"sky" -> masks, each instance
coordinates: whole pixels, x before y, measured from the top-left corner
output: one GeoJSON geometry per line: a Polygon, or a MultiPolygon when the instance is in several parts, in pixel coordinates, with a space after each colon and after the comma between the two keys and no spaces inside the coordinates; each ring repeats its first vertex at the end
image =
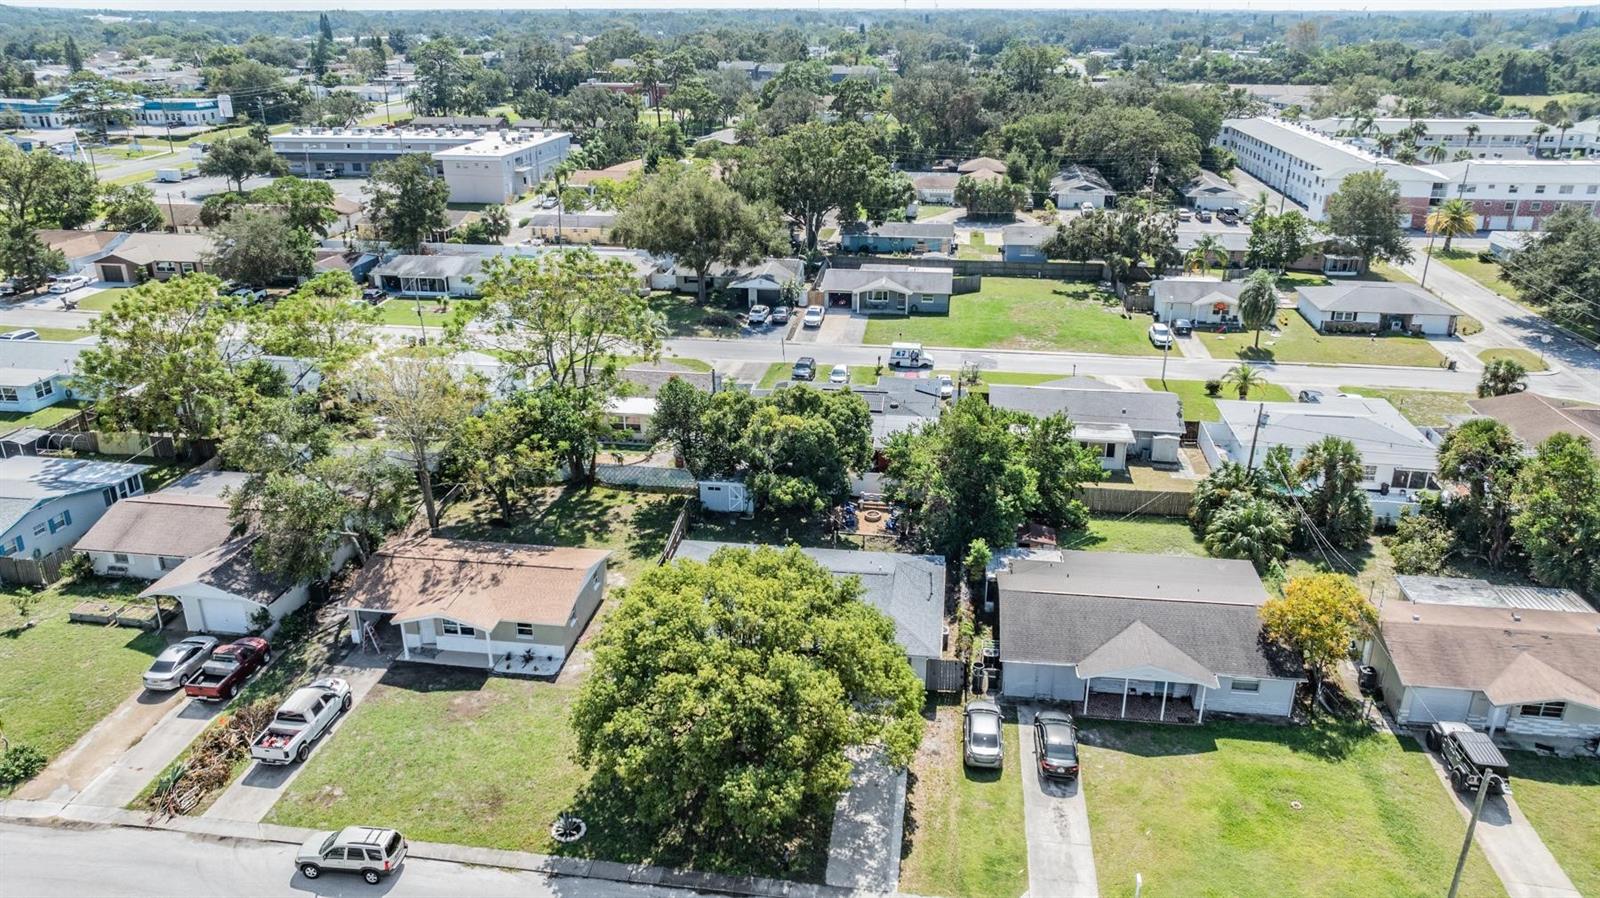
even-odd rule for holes
{"type": "Polygon", "coordinates": [[[834,11],[856,9],[921,10],[1026,9],[1133,10],[1143,9],[1384,12],[1469,10],[1495,12],[1580,6],[1572,0],[1495,0],[1487,5],[1481,0],[964,0],[746,0],[513,0],[327,0],[0,0],[10,6],[95,9],[114,13],[145,10],[214,12],[231,10],[362,11],[452,9],[493,9],[516,10],[582,9],[608,10],[621,9],[817,9],[834,11]]]}

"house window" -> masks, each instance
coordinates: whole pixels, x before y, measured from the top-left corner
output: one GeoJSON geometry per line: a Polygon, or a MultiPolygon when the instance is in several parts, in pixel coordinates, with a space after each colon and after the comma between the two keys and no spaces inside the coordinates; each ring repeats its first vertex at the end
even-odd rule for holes
{"type": "Polygon", "coordinates": [[[1559,719],[1563,717],[1567,702],[1561,701],[1522,705],[1519,710],[1519,716],[1549,719],[1559,719]]]}
{"type": "Polygon", "coordinates": [[[1513,211],[1514,207],[1514,203],[1509,201],[1505,202],[1503,207],[1505,212],[1509,212],[1513,211]]]}
{"type": "Polygon", "coordinates": [[[1423,489],[1438,488],[1429,471],[1411,470],[1396,468],[1391,479],[1391,486],[1396,488],[1409,489],[1423,489]]]}
{"type": "Polygon", "coordinates": [[[459,624],[453,621],[447,620],[441,620],[442,634],[448,635],[472,637],[476,635],[475,629],[471,626],[459,624]]]}
{"type": "Polygon", "coordinates": [[[18,398],[17,392],[14,388],[8,387],[0,387],[0,401],[16,402],[18,398]]]}
{"type": "Polygon", "coordinates": [[[191,262],[184,262],[180,264],[180,269],[181,273],[186,275],[195,272],[197,268],[196,264],[191,262]]]}
{"type": "Polygon", "coordinates": [[[36,398],[44,398],[53,395],[54,389],[52,382],[48,380],[34,384],[34,391],[36,398]]]}
{"type": "Polygon", "coordinates": [[[1530,211],[1536,212],[1541,211],[1543,204],[1539,201],[1535,201],[1530,204],[1530,211]]]}
{"type": "Polygon", "coordinates": [[[60,529],[67,527],[71,524],[71,516],[69,510],[64,510],[60,515],[50,518],[47,522],[49,531],[53,533],[60,529]]]}
{"type": "Polygon", "coordinates": [[[1569,195],[1573,193],[1574,185],[1567,184],[1569,185],[1559,185],[1558,194],[1565,195],[1569,195]]]}
{"type": "Polygon", "coordinates": [[[1352,311],[1332,311],[1330,315],[1331,320],[1335,322],[1353,322],[1357,320],[1357,313],[1352,311]]]}
{"type": "Polygon", "coordinates": [[[1260,690],[1260,680],[1251,678],[1236,678],[1231,681],[1230,690],[1234,692],[1253,693],[1258,693],[1260,690]]]}
{"type": "Polygon", "coordinates": [[[1535,194],[1544,194],[1546,189],[1546,185],[1537,185],[1535,188],[1535,194]]]}
{"type": "Polygon", "coordinates": [[[154,263],[153,267],[156,274],[172,274],[177,273],[178,267],[175,263],[168,261],[159,261],[154,263]]]}
{"type": "Polygon", "coordinates": [[[130,560],[128,554],[118,553],[113,553],[113,562],[117,564],[124,565],[128,564],[130,560]]]}
{"type": "Polygon", "coordinates": [[[44,535],[47,531],[48,528],[46,523],[41,522],[33,527],[33,536],[39,536],[44,535]]]}
{"type": "Polygon", "coordinates": [[[518,638],[533,638],[534,634],[534,624],[518,622],[516,625],[516,634],[518,638]]]}
{"type": "Polygon", "coordinates": [[[1116,458],[1117,443],[1105,443],[1103,450],[1103,458],[1116,458]]]}
{"type": "Polygon", "coordinates": [[[160,570],[167,571],[175,569],[183,563],[184,559],[176,557],[162,556],[158,561],[160,570]]]}
{"type": "Polygon", "coordinates": [[[1373,465],[1363,465],[1363,481],[1375,481],[1377,478],[1377,466],[1373,465]]]}
{"type": "Polygon", "coordinates": [[[6,544],[0,545],[0,556],[4,556],[23,552],[24,545],[23,538],[19,536],[12,541],[6,544]]]}
{"type": "Polygon", "coordinates": [[[1508,193],[1515,194],[1519,192],[1519,185],[1512,184],[1508,186],[1508,193]]]}
{"type": "Polygon", "coordinates": [[[113,487],[107,487],[102,490],[102,493],[106,506],[110,506],[116,502],[118,498],[117,490],[113,487]]]}

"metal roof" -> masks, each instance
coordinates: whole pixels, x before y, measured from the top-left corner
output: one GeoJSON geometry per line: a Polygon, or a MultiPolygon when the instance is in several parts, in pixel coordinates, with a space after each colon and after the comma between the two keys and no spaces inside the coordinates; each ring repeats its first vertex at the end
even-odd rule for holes
{"type": "Polygon", "coordinates": [[[1581,613],[1595,613],[1595,609],[1573,591],[1565,588],[1492,584],[1485,580],[1478,579],[1399,575],[1395,579],[1406,599],[1419,604],[1532,609],[1581,613]]]}

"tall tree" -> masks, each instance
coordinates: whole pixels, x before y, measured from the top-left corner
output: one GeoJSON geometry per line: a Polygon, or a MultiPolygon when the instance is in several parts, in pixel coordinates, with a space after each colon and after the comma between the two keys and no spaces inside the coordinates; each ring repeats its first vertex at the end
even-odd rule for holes
{"type": "Polygon", "coordinates": [[[1567,326],[1582,330],[1593,327],[1600,318],[1600,266],[1593,263],[1600,255],[1600,220],[1581,207],[1569,206],[1544,219],[1542,233],[1531,236],[1502,266],[1505,276],[1517,289],[1522,298],[1544,309],[1551,318],[1567,326]]]}
{"type": "Polygon", "coordinates": [[[50,152],[22,153],[11,141],[0,142],[0,229],[76,229],[94,219],[98,186],[87,165],[68,161],[50,152]]]}
{"type": "Polygon", "coordinates": [[[706,415],[713,396],[678,377],[672,377],[656,391],[656,413],[651,417],[649,435],[652,443],[663,443],[671,447],[688,471],[698,477],[705,477],[708,469],[706,450],[709,438],[706,415]]]}
{"type": "Polygon", "coordinates": [[[162,229],[164,218],[151,190],[146,184],[119,185],[107,184],[102,189],[103,227],[108,230],[123,232],[142,232],[162,229]]]}
{"type": "Polygon", "coordinates": [[[679,171],[676,167],[648,178],[613,224],[613,238],[619,243],[656,254],[671,256],[679,266],[694,271],[697,279],[697,301],[703,304],[707,297],[708,283],[716,266],[740,266],[757,261],[764,256],[782,253],[784,243],[774,209],[753,204],[700,167],[679,171]]]}
{"type": "Polygon", "coordinates": [[[80,48],[72,35],[68,35],[65,39],[63,47],[63,57],[70,73],[75,74],[83,70],[84,66],[82,54],[80,48]]]}
{"type": "Polygon", "coordinates": [[[1097,482],[1106,476],[1098,452],[1072,438],[1073,424],[1064,414],[1054,414],[1025,421],[1024,452],[1035,474],[1037,502],[1029,511],[1030,518],[1060,531],[1081,530],[1088,526],[1089,512],[1082,498],[1084,484],[1097,482]]]}
{"type": "Polygon", "coordinates": [[[325,12],[319,14],[319,34],[321,38],[332,42],[334,35],[330,20],[325,12]]]}
{"type": "Polygon", "coordinates": [[[1523,465],[1524,447],[1503,423],[1488,418],[1470,420],[1451,430],[1440,447],[1438,458],[1440,478],[1464,486],[1467,495],[1457,497],[1447,505],[1446,511],[1464,549],[1496,568],[1502,565],[1511,544],[1511,517],[1514,511],[1513,490],[1523,465]]]}
{"type": "Polygon", "coordinates": [[[412,460],[429,526],[438,528],[439,514],[433,491],[433,470],[438,450],[463,424],[481,400],[482,392],[478,385],[458,375],[446,358],[425,353],[391,354],[374,359],[361,371],[361,393],[371,398],[374,413],[383,418],[385,432],[405,447],[412,460]]]}
{"type": "Polygon", "coordinates": [[[1397,184],[1380,171],[1364,171],[1347,176],[1328,201],[1325,227],[1328,233],[1360,256],[1362,274],[1367,273],[1373,261],[1404,262],[1412,258],[1412,247],[1398,220],[1403,208],[1397,184]]]}
{"type": "Polygon", "coordinates": [[[746,193],[771,200],[803,233],[807,250],[815,250],[819,233],[827,216],[834,214],[852,221],[864,207],[879,220],[902,196],[884,196],[883,184],[894,184],[888,161],[873,151],[861,127],[810,122],[762,144],[757,164],[740,168],[741,177],[750,177],[746,193]]]}
{"type": "Polygon", "coordinates": [[[1347,653],[1350,645],[1370,635],[1376,625],[1376,609],[1349,578],[1341,574],[1322,573],[1289,579],[1282,596],[1267,600],[1260,610],[1268,637],[1298,651],[1312,679],[1314,692],[1320,694],[1321,685],[1329,673],[1347,653]]]}
{"type": "Polygon", "coordinates": [[[305,231],[318,237],[326,237],[330,226],[339,218],[333,206],[335,197],[332,187],[325,181],[286,176],[276,179],[271,185],[250,192],[249,201],[252,205],[267,206],[282,214],[291,227],[305,231]]]}
{"type": "Polygon", "coordinates": [[[850,391],[818,391],[802,385],[778,392],[761,402],[749,419],[740,447],[754,497],[765,507],[816,513],[849,497],[850,475],[864,471],[872,456],[871,415],[863,398],[850,391]]]}
{"type": "Polygon", "coordinates": [[[269,144],[251,134],[217,141],[210,146],[199,164],[200,174],[222,177],[231,182],[236,192],[244,192],[243,183],[246,179],[257,176],[275,176],[287,173],[287,165],[282,158],[276,155],[269,144]]]}
{"type": "Polygon", "coordinates": [[[381,239],[403,252],[415,252],[435,233],[448,226],[445,211],[449,194],[449,185],[435,174],[431,155],[423,153],[401,155],[392,160],[373,164],[369,180],[362,188],[368,199],[368,214],[381,239]]]}
{"type": "Polygon", "coordinates": [[[452,38],[444,37],[423,44],[407,55],[415,67],[416,86],[411,96],[412,107],[420,115],[448,115],[461,111],[466,99],[465,95],[470,78],[459,47],[452,38]]]}
{"type": "Polygon", "coordinates": [[[1255,267],[1271,269],[1280,273],[1310,252],[1313,244],[1311,223],[1303,214],[1294,209],[1280,215],[1264,214],[1253,217],[1248,247],[1247,263],[1255,267]]]}
{"type": "Polygon", "coordinates": [[[250,320],[247,327],[248,340],[267,354],[296,360],[303,368],[292,387],[299,387],[304,379],[314,371],[329,391],[344,382],[344,376],[355,362],[369,353],[375,347],[376,327],[381,319],[378,309],[355,301],[360,289],[347,272],[335,271],[317,275],[304,283],[293,293],[277,302],[269,311],[250,320]]]}
{"type": "Polygon", "coordinates": [[[1353,549],[1363,544],[1372,532],[1373,518],[1369,502],[1360,485],[1364,475],[1361,455],[1352,442],[1341,438],[1329,436],[1307,447],[1299,462],[1298,476],[1311,485],[1302,503],[1306,515],[1328,540],[1342,548],[1353,549]]]}
{"type": "Polygon", "coordinates": [[[502,522],[509,524],[513,521],[516,506],[539,487],[551,482],[556,476],[557,450],[539,429],[537,416],[533,413],[526,393],[492,404],[479,415],[468,417],[452,436],[445,454],[445,465],[472,493],[492,499],[502,522]]]}
{"type": "MultiPolygon", "coordinates": [[[[1276,278],[1272,272],[1264,269],[1257,269],[1247,277],[1239,295],[1239,312],[1242,324],[1255,332],[1254,347],[1259,349],[1261,330],[1272,322],[1277,310],[1276,278]]],[[[1248,389],[1246,389],[1240,399],[1248,398],[1248,389]]]]}
{"type": "Polygon", "coordinates": [[[135,94],[120,82],[86,71],[78,71],[69,78],[65,95],[59,107],[75,124],[88,130],[98,142],[105,142],[112,127],[124,124],[132,120],[131,106],[135,94]]]}
{"type": "Polygon", "coordinates": [[[1430,234],[1444,236],[1442,252],[1449,253],[1453,238],[1460,236],[1470,236],[1477,231],[1478,221],[1470,203],[1464,199],[1459,197],[1446,200],[1426,217],[1426,228],[1430,234]]]}
{"type": "Polygon", "coordinates": [[[220,277],[259,287],[282,280],[309,277],[314,273],[316,246],[314,238],[305,231],[292,227],[284,216],[263,211],[247,210],[217,225],[215,241],[205,260],[206,270],[220,277]]]}
{"type": "Polygon", "coordinates": [[[1527,551],[1533,576],[1542,583],[1584,590],[1592,596],[1600,596],[1600,469],[1587,438],[1568,433],[1556,433],[1539,446],[1515,485],[1514,500],[1518,510],[1513,521],[1517,542],[1527,551]]]}

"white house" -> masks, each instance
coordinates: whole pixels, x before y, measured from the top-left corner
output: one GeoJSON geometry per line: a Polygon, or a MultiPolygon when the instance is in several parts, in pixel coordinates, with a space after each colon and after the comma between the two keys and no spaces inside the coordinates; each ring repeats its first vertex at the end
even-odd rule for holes
{"type": "Polygon", "coordinates": [[[352,641],[359,642],[371,632],[385,642],[398,636],[402,659],[504,672],[556,674],[600,605],[604,591],[608,551],[411,536],[391,541],[372,555],[336,602],[349,615],[352,641]]]}
{"type": "Polygon", "coordinates": [[[955,205],[955,191],[962,176],[960,173],[948,172],[917,171],[906,173],[915,192],[918,202],[939,205],[955,205]]]}
{"type": "Polygon", "coordinates": [[[1183,194],[1187,205],[1196,209],[1214,211],[1224,208],[1241,208],[1247,203],[1243,193],[1221,176],[1209,171],[1202,171],[1199,175],[1183,187],[1183,194]]]}
{"type": "Polygon", "coordinates": [[[234,538],[185,560],[139,594],[141,598],[174,598],[181,602],[187,629],[191,631],[227,635],[248,633],[258,612],[265,607],[274,622],[304,605],[309,595],[309,583],[293,583],[262,571],[253,561],[254,537],[247,536],[234,538]]]}
{"type": "Polygon", "coordinates": [[[1485,582],[1426,578],[1400,578],[1404,600],[1388,602],[1381,611],[1377,636],[1367,643],[1363,656],[1378,672],[1384,701],[1402,725],[1423,725],[1436,721],[1463,721],[1517,747],[1568,754],[1582,752],[1587,743],[1600,736],[1600,615],[1574,594],[1564,590],[1495,587],[1485,582]]]}
{"type": "Polygon", "coordinates": [[[144,493],[142,474],[150,467],[146,465],[27,455],[18,455],[0,459],[0,556],[43,557],[72,546],[103,514],[120,500],[144,493]]]}
{"type": "Polygon", "coordinates": [[[1050,181],[1049,194],[1058,209],[1076,209],[1086,203],[1095,208],[1105,208],[1115,200],[1116,192],[1096,168],[1074,164],[1061,169],[1050,181]]]}
{"type": "Polygon", "coordinates": [[[1319,332],[1336,334],[1401,333],[1431,336],[1451,336],[1455,334],[1459,312],[1420,287],[1408,284],[1357,282],[1346,282],[1326,286],[1298,288],[1299,299],[1297,305],[1300,314],[1319,332]]]}
{"type": "Polygon", "coordinates": [[[1058,413],[1066,415],[1074,424],[1073,439],[1095,450],[1103,468],[1114,471],[1125,470],[1129,457],[1141,457],[1164,463],[1176,463],[1178,443],[1185,431],[1180,398],[1172,392],[1123,390],[1107,384],[1080,387],[1087,379],[1074,379],[1071,387],[1044,384],[1036,386],[991,385],[989,400],[992,406],[1026,413],[1040,417],[1058,413]]]}
{"type": "Polygon", "coordinates": [[[209,471],[186,475],[155,493],[133,496],[112,506],[74,546],[75,550],[88,555],[96,573],[102,576],[124,576],[156,581],[190,558],[223,544],[233,532],[228,501],[222,496],[226,490],[242,488],[250,475],[234,472],[209,471]]]}
{"type": "Polygon", "coordinates": [[[1071,712],[1088,717],[1128,718],[1155,722],[1203,722],[1206,710],[1284,718],[1291,714],[1303,670],[1292,652],[1265,639],[1259,610],[1269,597],[1249,561],[1178,556],[1062,551],[1060,561],[1016,559],[996,575],[999,592],[998,634],[1004,694],[1014,700],[1043,700],[1072,703],[1071,712]]]}
{"type": "MultiPolygon", "coordinates": [[[[716,265],[707,275],[708,288],[714,290],[726,290],[743,295],[748,307],[758,304],[773,306],[782,303],[785,289],[800,291],[804,282],[805,264],[799,258],[768,258],[754,264],[739,266],[716,265]]],[[[695,272],[682,266],[675,266],[672,270],[675,290],[687,293],[698,292],[699,279],[695,272]]]]}
{"type": "Polygon", "coordinates": [[[1437,446],[1385,400],[1360,397],[1339,397],[1308,403],[1216,400],[1221,420],[1201,423],[1198,439],[1202,452],[1213,469],[1226,462],[1249,464],[1253,460],[1258,466],[1273,447],[1285,446],[1295,460],[1302,456],[1308,447],[1331,435],[1350,441],[1361,455],[1363,465],[1362,488],[1366,490],[1375,518],[1393,521],[1403,507],[1415,509],[1425,491],[1437,491],[1437,446]]]}
{"type": "Polygon", "coordinates": [[[1243,281],[1223,281],[1206,277],[1176,277],[1158,279],[1150,284],[1153,312],[1158,321],[1169,322],[1184,318],[1196,326],[1221,324],[1231,326],[1241,326],[1238,307],[1243,281]]]}

